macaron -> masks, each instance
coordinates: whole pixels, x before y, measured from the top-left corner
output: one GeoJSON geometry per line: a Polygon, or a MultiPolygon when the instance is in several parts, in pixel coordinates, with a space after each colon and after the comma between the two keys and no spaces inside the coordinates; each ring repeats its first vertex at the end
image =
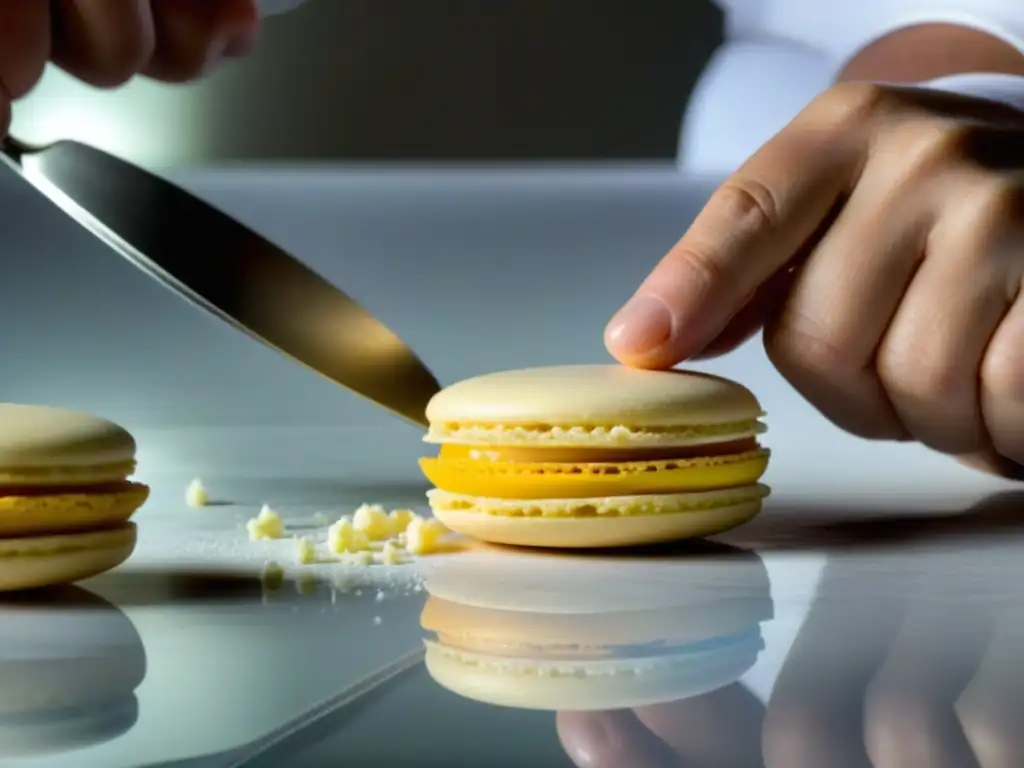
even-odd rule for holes
{"type": "Polygon", "coordinates": [[[425,664],[437,684],[462,697],[492,705],[548,711],[607,711],[672,702],[706,694],[735,682],[753,666],[764,646],[760,625],[774,616],[767,569],[757,555],[722,546],[713,552],[687,554],[685,558],[640,562],[609,559],[585,561],[473,553],[446,560],[429,569],[426,580],[427,600],[420,619],[427,634],[425,664]]]}
{"type": "Polygon", "coordinates": [[[96,595],[76,587],[60,586],[0,598],[0,723],[0,760],[53,756],[118,739],[134,726],[138,717],[138,702],[135,692],[146,676],[146,654],[140,634],[130,619],[118,608],[96,595]]]}
{"type": "Polygon", "coordinates": [[[428,403],[426,442],[440,445],[438,456],[420,459],[421,470],[435,487],[427,493],[434,515],[452,530],[491,543],[554,548],[590,548],[633,546],[713,535],[745,523],[758,514],[769,489],[759,482],[767,468],[770,453],[757,439],[765,430],[760,402],[747,388],[724,378],[696,372],[639,370],[617,365],[581,365],[506,371],[467,379],[442,390],[428,403]]]}
{"type": "Polygon", "coordinates": [[[130,518],[148,499],[149,487],[129,479],[135,470],[136,442],[125,429],[108,420],[86,414],[41,406],[0,403],[0,591],[20,590],[77,581],[110,570],[125,561],[135,548],[136,529],[130,518]]]}

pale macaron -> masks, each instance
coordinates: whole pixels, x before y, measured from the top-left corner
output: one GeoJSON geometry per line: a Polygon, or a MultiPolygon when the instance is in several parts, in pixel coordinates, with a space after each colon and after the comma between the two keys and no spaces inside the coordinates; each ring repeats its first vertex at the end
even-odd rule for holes
{"type": "Polygon", "coordinates": [[[129,520],[148,498],[148,486],[129,480],[135,469],[136,444],[130,433],[115,423],[92,415],[41,406],[2,403],[0,407],[0,591],[24,589],[80,580],[116,567],[130,556],[136,542],[136,528],[129,520]]]}
{"type": "Polygon", "coordinates": [[[146,674],[146,653],[139,633],[127,615],[105,600],[77,587],[59,587],[0,598],[0,723],[0,760],[59,754],[116,739],[136,724],[139,706],[135,694],[146,674]]]}
{"type": "Polygon", "coordinates": [[[695,372],[637,370],[615,365],[549,367],[496,373],[464,380],[441,391],[429,402],[427,442],[442,445],[438,457],[421,459],[421,468],[435,487],[427,496],[435,515],[451,529],[487,542],[540,547],[585,548],[639,545],[717,534],[751,520],[760,510],[769,489],[758,482],[768,466],[769,451],[757,442],[764,429],[760,402],[747,388],[723,378],[695,372]]]}
{"type": "Polygon", "coordinates": [[[542,557],[490,552],[449,558],[429,570],[425,586],[429,596],[420,623],[432,635],[426,642],[426,667],[437,684],[461,696],[493,705],[557,711],[600,711],[666,703],[702,695],[733,683],[752,667],[763,648],[761,624],[774,616],[767,570],[757,555],[721,547],[714,551],[665,560],[568,559],[553,561],[542,557]]]}

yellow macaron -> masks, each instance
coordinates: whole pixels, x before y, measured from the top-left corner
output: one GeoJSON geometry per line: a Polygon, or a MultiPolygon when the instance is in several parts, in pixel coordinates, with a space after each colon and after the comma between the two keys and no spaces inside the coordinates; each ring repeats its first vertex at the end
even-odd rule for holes
{"type": "Polygon", "coordinates": [[[639,545],[715,534],[746,522],[758,513],[769,489],[758,482],[767,468],[769,451],[757,442],[764,429],[759,401],[746,387],[722,378],[695,372],[637,370],[615,365],[549,367],[502,372],[464,380],[438,393],[427,406],[429,430],[424,440],[441,446],[438,456],[420,460],[422,469],[435,488],[427,494],[435,515],[451,529],[493,543],[543,547],[584,548],[639,545]]]}
{"type": "Polygon", "coordinates": [[[564,711],[605,711],[660,704],[699,696],[735,682],[753,666],[764,646],[761,625],[775,615],[767,569],[756,554],[722,547],[703,552],[695,550],[680,558],[552,558],[537,554],[481,553],[443,559],[427,570],[427,597],[420,624],[427,633],[425,662],[429,674],[441,686],[461,696],[488,704],[526,709],[564,711]]]}
{"type": "Polygon", "coordinates": [[[130,519],[148,498],[148,486],[129,480],[135,469],[136,442],[128,432],[113,422],[91,415],[41,406],[0,403],[0,591],[17,590],[75,581],[109,570],[127,559],[135,547],[136,529],[130,519]]]}

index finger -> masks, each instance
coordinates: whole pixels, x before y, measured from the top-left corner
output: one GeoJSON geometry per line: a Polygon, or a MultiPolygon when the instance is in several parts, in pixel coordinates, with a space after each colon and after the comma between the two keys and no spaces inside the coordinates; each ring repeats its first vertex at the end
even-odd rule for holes
{"type": "Polygon", "coordinates": [[[766,144],[715,192],[684,236],[670,250],[608,326],[606,340],[612,353],[626,364],[654,368],[669,367],[696,354],[709,344],[764,283],[790,262],[819,229],[856,176],[861,153],[853,138],[839,131],[826,129],[807,111],[766,144]]]}

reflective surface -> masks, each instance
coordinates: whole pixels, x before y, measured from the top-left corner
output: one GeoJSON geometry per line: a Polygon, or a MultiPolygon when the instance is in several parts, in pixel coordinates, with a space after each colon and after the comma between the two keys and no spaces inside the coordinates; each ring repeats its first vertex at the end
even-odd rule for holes
{"type": "MultiPolygon", "coordinates": [[[[7,765],[371,765],[788,766],[1017,766],[1024,758],[1023,604],[1020,596],[1023,493],[994,495],[961,512],[864,522],[882,511],[771,505],[765,518],[721,543],[701,543],[637,552],[566,556],[481,547],[396,569],[325,568],[314,578],[293,566],[284,585],[260,583],[236,560],[233,575],[137,565],[73,588],[3,598],[0,628],[0,751],[7,765]]],[[[285,543],[277,541],[275,557],[288,566],[285,543]]]]}
{"type": "MultiPolygon", "coordinates": [[[[294,534],[322,536],[324,521],[366,502],[424,509],[419,433],[333,387],[318,388],[298,371],[177,301],[121,261],[112,261],[25,201],[13,198],[7,235],[14,253],[34,251],[52,273],[25,259],[0,260],[2,327],[32,329],[2,336],[5,397],[97,410],[127,424],[139,440],[140,479],[153,485],[152,499],[138,515],[139,548],[123,569],[70,589],[0,600],[0,764],[22,768],[133,768],[137,766],[537,766],[1006,767],[1023,765],[1024,698],[1018,678],[1024,647],[1021,595],[1024,489],[976,474],[920,447],[857,441],[826,424],[780,380],[755,342],[704,368],[749,384],[766,406],[772,462],[765,480],[774,490],[760,519],[714,542],[635,552],[566,556],[477,547],[393,568],[297,564],[294,541],[249,543],[244,524],[267,501],[281,511],[294,534]],[[184,506],[185,486],[198,474],[217,503],[201,510],[184,506]],[[284,566],[284,584],[261,580],[268,560],[284,566]]],[[[601,360],[597,327],[698,206],[703,192],[656,173],[364,174],[328,177],[238,178],[195,185],[250,221],[277,210],[279,231],[326,273],[348,270],[356,298],[379,311],[451,379],[506,366],[601,360]],[[433,269],[402,290],[381,274],[408,274],[427,249],[433,269]],[[331,262],[342,231],[368,260],[331,262]],[[398,212],[403,231],[387,228],[398,212]]]]}

